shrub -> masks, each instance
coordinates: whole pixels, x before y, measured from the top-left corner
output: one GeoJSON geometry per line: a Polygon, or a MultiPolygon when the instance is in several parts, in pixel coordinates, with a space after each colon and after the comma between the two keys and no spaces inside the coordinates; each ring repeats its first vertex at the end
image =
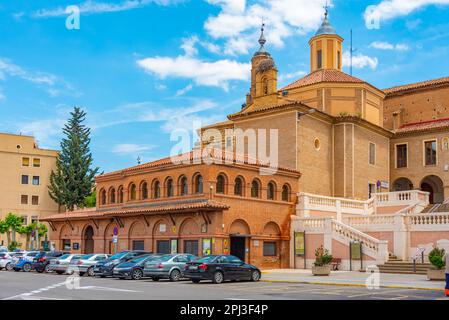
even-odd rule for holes
{"type": "Polygon", "coordinates": [[[317,266],[325,266],[330,264],[333,258],[332,255],[329,254],[329,250],[325,249],[324,248],[322,244],[320,247],[315,250],[315,260],[314,265],[317,266]]]}
{"type": "Polygon", "coordinates": [[[8,246],[8,250],[11,252],[16,250],[20,245],[20,244],[15,241],[11,241],[8,246]]]}
{"type": "Polygon", "coordinates": [[[443,259],[443,258],[445,254],[445,250],[443,249],[435,248],[430,252],[428,257],[431,264],[439,270],[444,268],[445,266],[445,262],[443,259]]]}

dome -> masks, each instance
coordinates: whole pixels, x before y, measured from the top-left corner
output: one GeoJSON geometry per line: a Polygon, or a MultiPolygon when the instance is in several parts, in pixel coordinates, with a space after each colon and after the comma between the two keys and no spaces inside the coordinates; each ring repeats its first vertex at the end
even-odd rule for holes
{"type": "Polygon", "coordinates": [[[261,60],[257,66],[257,68],[256,70],[258,73],[267,71],[268,70],[276,68],[275,64],[272,58],[267,58],[269,59],[265,59],[261,60]]]}
{"type": "Polygon", "coordinates": [[[317,31],[315,35],[315,36],[324,35],[335,35],[337,34],[335,29],[333,28],[328,19],[326,15],[321,26],[317,31]]]}

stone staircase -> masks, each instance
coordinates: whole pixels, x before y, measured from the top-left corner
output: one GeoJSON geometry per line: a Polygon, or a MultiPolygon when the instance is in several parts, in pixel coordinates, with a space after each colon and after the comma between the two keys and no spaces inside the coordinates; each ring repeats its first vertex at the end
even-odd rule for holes
{"type": "Polygon", "coordinates": [[[389,260],[384,264],[378,266],[380,273],[404,274],[420,274],[424,275],[427,274],[427,270],[431,268],[431,263],[416,263],[416,273],[414,270],[414,266],[413,262],[407,261],[403,261],[394,256],[390,256],[389,260]]]}

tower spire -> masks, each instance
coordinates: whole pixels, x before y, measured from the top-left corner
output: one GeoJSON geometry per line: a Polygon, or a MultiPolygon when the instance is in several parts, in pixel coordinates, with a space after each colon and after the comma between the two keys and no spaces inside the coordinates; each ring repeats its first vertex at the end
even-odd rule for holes
{"type": "Polygon", "coordinates": [[[329,11],[329,7],[328,0],[326,0],[326,3],[324,7],[323,7],[325,10],[325,18],[329,17],[328,16],[329,11]]]}
{"type": "Polygon", "coordinates": [[[258,41],[260,45],[259,52],[265,52],[265,50],[264,46],[266,42],[266,37],[265,39],[264,33],[265,25],[263,17],[262,19],[261,30],[261,34],[259,39],[258,41]]]}

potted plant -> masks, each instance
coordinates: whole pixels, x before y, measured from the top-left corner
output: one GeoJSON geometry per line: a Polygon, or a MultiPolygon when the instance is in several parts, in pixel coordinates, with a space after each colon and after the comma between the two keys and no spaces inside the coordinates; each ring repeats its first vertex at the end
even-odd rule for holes
{"type": "Polygon", "coordinates": [[[330,264],[333,258],[332,255],[329,254],[329,250],[325,249],[322,244],[320,247],[315,250],[315,261],[313,266],[312,267],[312,271],[313,275],[318,276],[329,276],[331,271],[331,269],[330,264]]]}
{"type": "Polygon", "coordinates": [[[427,270],[427,276],[428,280],[437,280],[444,281],[445,279],[445,272],[444,268],[445,266],[445,262],[443,259],[445,253],[445,249],[434,248],[429,254],[428,258],[433,267],[433,268],[427,270]]]}

